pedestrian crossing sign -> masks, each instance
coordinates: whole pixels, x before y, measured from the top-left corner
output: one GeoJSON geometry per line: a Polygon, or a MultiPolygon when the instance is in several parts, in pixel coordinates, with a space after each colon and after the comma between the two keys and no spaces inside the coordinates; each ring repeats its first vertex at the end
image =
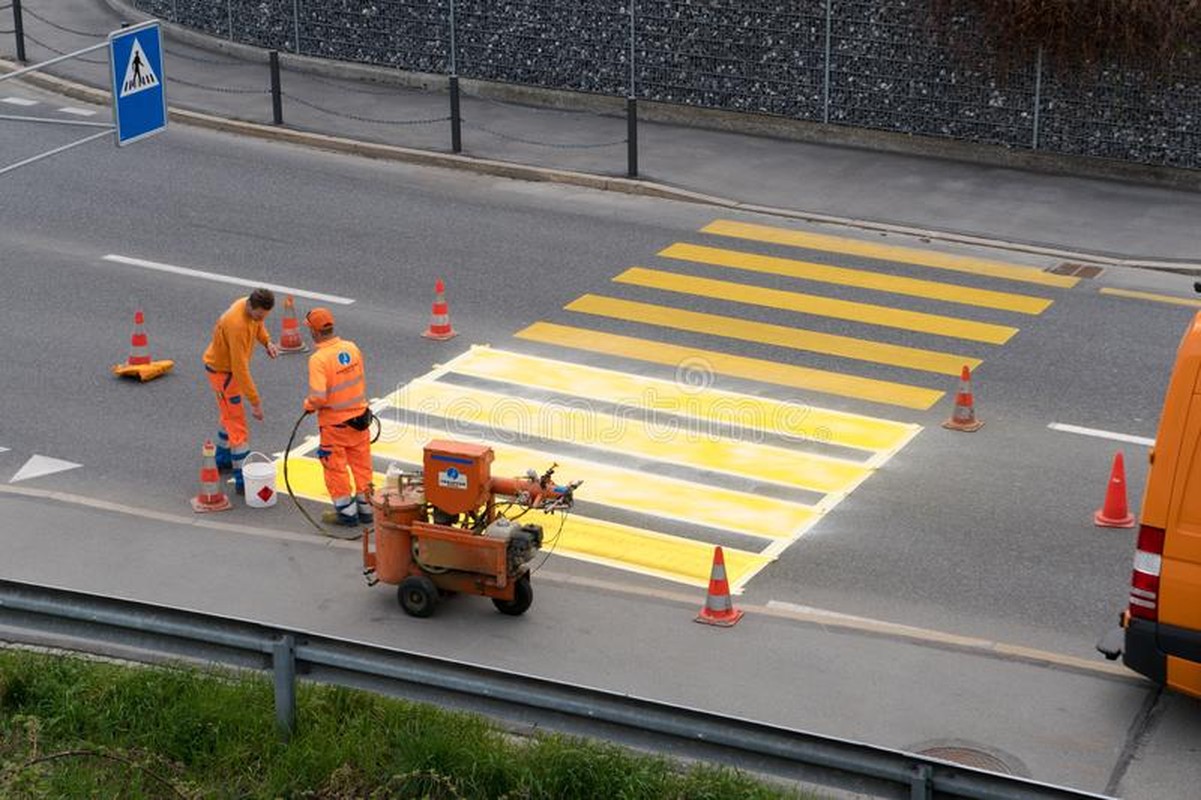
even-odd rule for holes
{"type": "Polygon", "coordinates": [[[122,146],[159,132],[167,126],[167,115],[163,68],[161,29],[156,19],[141,24],[109,33],[109,48],[116,144],[122,146]]]}

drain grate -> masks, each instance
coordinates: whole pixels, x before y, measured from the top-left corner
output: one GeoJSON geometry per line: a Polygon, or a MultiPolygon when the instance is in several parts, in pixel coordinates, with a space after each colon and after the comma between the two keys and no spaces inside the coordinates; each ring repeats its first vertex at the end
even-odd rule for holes
{"type": "Polygon", "coordinates": [[[920,755],[952,762],[973,768],[1009,775],[1016,774],[1014,770],[1002,760],[991,754],[977,749],[959,746],[930,747],[916,752],[920,755]]]}
{"type": "Polygon", "coordinates": [[[1102,272],[1101,267],[1068,262],[1064,262],[1054,267],[1049,268],[1045,271],[1055,274],[1083,278],[1094,278],[1102,272]]]}

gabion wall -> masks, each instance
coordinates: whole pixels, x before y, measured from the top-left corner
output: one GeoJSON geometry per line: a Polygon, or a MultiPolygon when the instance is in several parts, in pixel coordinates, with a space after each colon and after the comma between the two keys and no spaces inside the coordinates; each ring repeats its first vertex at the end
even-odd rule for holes
{"type": "Polygon", "coordinates": [[[978,26],[969,18],[955,18],[949,30],[932,30],[925,0],[399,0],[134,0],[141,10],[208,33],[267,48],[432,73],[456,72],[463,77],[624,96],[653,100],[1066,154],[1099,157],[1201,170],[1201,78],[1148,75],[1115,65],[1087,77],[1063,74],[1036,58],[999,69],[978,26]]]}

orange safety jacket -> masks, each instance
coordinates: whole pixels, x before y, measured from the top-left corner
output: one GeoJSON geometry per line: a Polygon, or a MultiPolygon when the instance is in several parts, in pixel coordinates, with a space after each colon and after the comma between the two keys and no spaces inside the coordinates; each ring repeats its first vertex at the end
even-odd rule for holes
{"type": "Polygon", "coordinates": [[[241,297],[234,301],[218,320],[214,327],[211,340],[203,356],[204,363],[211,372],[231,374],[252,407],[259,404],[260,398],[255,384],[250,374],[249,367],[255,342],[266,346],[271,339],[263,323],[252,318],[246,309],[247,297],[241,297]]]}
{"type": "Polygon", "coordinates": [[[362,414],[367,407],[366,385],[361,352],[354,342],[337,337],[316,344],[316,349],[309,359],[309,394],[305,402],[305,409],[318,412],[318,426],[337,425],[362,414]]]}

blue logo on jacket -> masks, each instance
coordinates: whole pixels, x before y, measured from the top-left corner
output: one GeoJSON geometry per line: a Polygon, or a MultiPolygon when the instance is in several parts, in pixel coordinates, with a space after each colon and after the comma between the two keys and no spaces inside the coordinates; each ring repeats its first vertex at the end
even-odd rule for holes
{"type": "Polygon", "coordinates": [[[338,355],[338,360],[341,365],[345,366],[350,364],[352,359],[349,353],[345,351],[341,351],[338,355]]]}

